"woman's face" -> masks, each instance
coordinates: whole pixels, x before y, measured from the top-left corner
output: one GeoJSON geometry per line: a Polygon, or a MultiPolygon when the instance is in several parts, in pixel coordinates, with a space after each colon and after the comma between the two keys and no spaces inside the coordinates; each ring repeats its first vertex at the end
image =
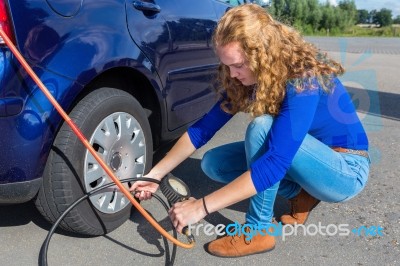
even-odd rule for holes
{"type": "Polygon", "coordinates": [[[230,73],[231,78],[235,78],[241,82],[245,86],[253,85],[258,81],[251,70],[250,70],[248,61],[246,61],[244,54],[238,42],[233,42],[223,46],[218,46],[216,50],[221,62],[228,67],[229,67],[230,73]]]}

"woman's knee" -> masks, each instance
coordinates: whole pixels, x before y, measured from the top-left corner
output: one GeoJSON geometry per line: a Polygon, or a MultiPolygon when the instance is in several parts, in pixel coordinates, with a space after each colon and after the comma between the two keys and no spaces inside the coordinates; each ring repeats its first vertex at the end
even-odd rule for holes
{"type": "Polygon", "coordinates": [[[234,153],[226,154],[230,150],[220,149],[213,149],[205,153],[201,162],[201,168],[206,175],[211,179],[218,182],[223,183],[228,183],[232,181],[246,171],[247,167],[243,153],[234,153]]]}
{"type": "Polygon", "coordinates": [[[267,143],[268,136],[273,120],[271,116],[267,115],[263,115],[253,119],[247,128],[246,132],[245,141],[246,159],[248,166],[249,166],[263,154],[267,148],[266,142],[267,143]]]}
{"type": "Polygon", "coordinates": [[[201,161],[201,168],[204,173],[213,180],[213,176],[215,176],[216,169],[217,165],[216,163],[217,161],[214,155],[212,150],[210,150],[205,153],[201,161]]]}
{"type": "Polygon", "coordinates": [[[246,132],[246,139],[251,139],[258,138],[260,137],[265,138],[270,130],[271,127],[273,122],[273,118],[269,115],[263,115],[253,119],[248,126],[246,132]]]}

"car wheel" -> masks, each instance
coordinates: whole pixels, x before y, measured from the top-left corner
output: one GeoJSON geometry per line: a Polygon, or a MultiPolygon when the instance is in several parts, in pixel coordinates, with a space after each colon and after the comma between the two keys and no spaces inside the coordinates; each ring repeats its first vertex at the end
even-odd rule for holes
{"type": "MultiPolygon", "coordinates": [[[[71,118],[82,132],[92,146],[119,179],[123,179],[142,176],[151,166],[152,160],[152,138],[149,124],[145,111],[134,97],[125,91],[109,88],[101,88],[90,93],[77,104],[70,114],[71,118]]],[[[91,154],[86,149],[65,121],[57,135],[48,158],[43,175],[43,183],[36,200],[36,206],[48,221],[54,222],[70,204],[88,192],[112,181],[91,154]]],[[[93,195],[73,209],[63,220],[60,227],[66,230],[88,235],[101,235],[109,232],[118,227],[127,220],[130,214],[131,204],[115,185],[93,195]]]]}

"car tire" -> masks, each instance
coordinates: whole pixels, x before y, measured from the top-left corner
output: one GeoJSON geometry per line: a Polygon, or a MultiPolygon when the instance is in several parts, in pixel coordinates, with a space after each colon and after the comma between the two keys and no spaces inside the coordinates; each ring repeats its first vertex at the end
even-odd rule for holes
{"type": "MultiPolygon", "coordinates": [[[[134,97],[125,91],[112,88],[100,88],[90,93],[79,102],[70,113],[70,117],[90,143],[119,179],[142,176],[151,167],[153,148],[150,126],[145,111],[134,97]]],[[[35,202],[38,209],[45,218],[52,223],[75,201],[86,193],[107,183],[112,182],[105,172],[77,137],[65,121],[55,139],[44,170],[42,185],[35,202]]],[[[60,225],[62,229],[82,234],[95,236],[105,234],[117,228],[127,220],[130,214],[131,204],[122,194],[117,187],[114,186],[92,196],[75,207],[63,220],[60,225]]]]}

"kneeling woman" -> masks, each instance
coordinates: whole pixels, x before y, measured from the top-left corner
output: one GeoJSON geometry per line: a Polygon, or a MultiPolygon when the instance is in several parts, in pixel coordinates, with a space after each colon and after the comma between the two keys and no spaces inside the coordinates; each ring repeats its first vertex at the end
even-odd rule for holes
{"type": "MultiPolygon", "coordinates": [[[[221,99],[207,115],[190,127],[169,152],[146,176],[160,179],[191,155],[195,150],[203,145],[237,112],[250,112],[254,118],[247,128],[245,140],[212,149],[205,154],[201,164],[203,171],[212,179],[227,185],[201,199],[192,199],[174,205],[168,214],[179,232],[184,226],[198,222],[209,213],[214,212],[250,197],[250,204],[246,216],[246,223],[268,227],[272,220],[274,202],[277,194],[290,200],[292,205],[291,212],[279,218],[284,224],[305,223],[309,213],[320,201],[333,202],[342,202],[355,196],[365,187],[369,172],[368,139],[348,94],[338,78],[344,71],[340,64],[319,53],[314,46],[304,41],[298,32],[276,21],[262,8],[251,3],[230,9],[220,21],[214,33],[213,42],[221,63],[219,72],[222,88],[221,99]]],[[[274,234],[256,234],[249,242],[244,236],[226,236],[213,241],[207,247],[209,254],[225,257],[238,257],[267,251],[275,248],[274,234]]],[[[158,184],[137,181],[131,189],[140,200],[148,199],[157,190],[158,184]]]]}

